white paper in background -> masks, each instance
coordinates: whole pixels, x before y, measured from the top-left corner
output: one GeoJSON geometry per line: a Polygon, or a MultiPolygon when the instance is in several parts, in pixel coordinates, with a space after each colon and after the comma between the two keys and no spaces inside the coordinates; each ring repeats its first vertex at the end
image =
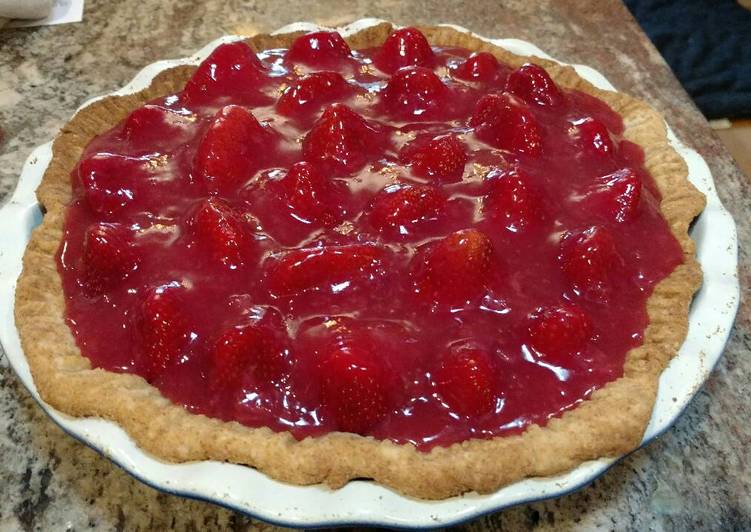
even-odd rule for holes
{"type": "Polygon", "coordinates": [[[80,22],[83,17],[84,0],[55,0],[50,14],[47,18],[32,20],[23,20],[17,19],[9,22],[3,27],[8,28],[15,28],[53,25],[76,22],[80,22]]]}

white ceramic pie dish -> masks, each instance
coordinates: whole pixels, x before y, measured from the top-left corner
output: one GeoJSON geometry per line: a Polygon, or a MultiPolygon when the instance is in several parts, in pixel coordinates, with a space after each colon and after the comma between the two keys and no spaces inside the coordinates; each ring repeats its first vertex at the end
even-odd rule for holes
{"type": "MultiPolygon", "coordinates": [[[[42,215],[34,193],[51,158],[51,142],[37,148],[26,162],[17,188],[9,203],[0,210],[0,304],[0,338],[10,363],[25,386],[51,418],[69,434],[98,451],[144,483],[170,493],[209,501],[274,523],[291,526],[377,525],[395,527],[436,527],[450,525],[517,504],[559,496],[581,488],[612,466],[617,459],[604,459],[588,462],[565,474],[554,477],[529,479],[515,483],[489,495],[470,494],[441,501],[426,501],[405,497],[372,482],[355,481],[336,491],[320,486],[299,487],[278,482],[251,468],[212,461],[177,464],[165,463],[143,452],[117,424],[100,419],[70,417],[55,410],[40,399],[21,348],[13,314],[15,284],[21,270],[21,259],[32,229],[39,224],[42,215]]],[[[688,336],[680,351],[661,376],[657,401],[643,440],[644,445],[669,428],[705,380],[721,355],[734,320],[739,300],[739,285],[737,275],[737,237],[734,222],[719,200],[707,165],[696,152],[685,148],[669,130],[670,142],[688,164],[690,181],[707,196],[707,206],[690,233],[697,243],[697,256],[704,272],[704,284],[691,306],[688,336]]],[[[218,44],[240,38],[228,36],[212,42],[190,58],[157,62],[146,67],[127,85],[113,94],[128,94],[145,88],[157,73],[176,65],[200,63],[218,44]]],[[[551,58],[529,42],[508,39],[491,42],[517,54],[551,58]]],[[[588,67],[573,65],[579,74],[599,88],[610,90],[615,89],[600,73],[588,67]]],[[[381,21],[366,19],[337,30],[345,35],[381,21]]],[[[320,28],[311,24],[300,23],[280,28],[277,33],[320,28]]]]}

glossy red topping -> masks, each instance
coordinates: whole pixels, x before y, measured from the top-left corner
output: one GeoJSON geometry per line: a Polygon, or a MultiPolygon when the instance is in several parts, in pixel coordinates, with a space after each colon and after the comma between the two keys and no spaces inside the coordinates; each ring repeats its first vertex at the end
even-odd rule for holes
{"type": "Polygon", "coordinates": [[[654,286],[684,260],[681,249],[658,211],[659,195],[638,147],[622,139],[622,120],[601,101],[578,92],[560,90],[541,68],[529,65],[515,71],[488,54],[459,49],[431,49],[417,29],[398,30],[381,48],[351,52],[339,35],[323,32],[300,37],[290,49],[255,54],[242,42],[218,47],[197,70],[182,92],[151,101],[90,144],[72,176],[74,197],[67,211],[59,259],[71,331],[94,367],[142,375],[171,400],[196,413],[307,437],[342,430],[416,445],[423,450],[467,440],[516,433],[560,414],[622,374],[626,352],[640,344],[647,323],[646,302],[654,286]]]}

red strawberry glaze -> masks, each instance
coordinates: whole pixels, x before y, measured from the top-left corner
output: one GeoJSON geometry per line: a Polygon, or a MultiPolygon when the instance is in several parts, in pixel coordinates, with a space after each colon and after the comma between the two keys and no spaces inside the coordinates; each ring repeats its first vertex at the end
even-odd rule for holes
{"type": "Polygon", "coordinates": [[[391,39],[385,48],[349,51],[328,34],[324,54],[304,38],[292,49],[252,54],[239,43],[214,53],[183,92],[157,99],[90,143],[72,176],[74,197],[68,207],[59,257],[69,324],[81,349],[95,367],[142,375],[174,402],[207,416],[290,432],[299,439],[341,429],[415,445],[423,451],[465,440],[512,434],[561,414],[622,374],[626,352],[641,344],[647,320],[646,301],[655,285],[683,261],[681,249],[658,211],[659,195],[638,147],[622,139],[622,119],[597,98],[555,87],[534,67],[519,71],[479,54],[465,66],[470,50],[433,48],[430,54],[412,29],[391,39]],[[402,40],[408,53],[402,61],[396,53],[402,40]],[[515,122],[526,128],[517,135],[507,129],[515,122]],[[446,146],[426,143],[435,138],[451,140],[446,146]]]}

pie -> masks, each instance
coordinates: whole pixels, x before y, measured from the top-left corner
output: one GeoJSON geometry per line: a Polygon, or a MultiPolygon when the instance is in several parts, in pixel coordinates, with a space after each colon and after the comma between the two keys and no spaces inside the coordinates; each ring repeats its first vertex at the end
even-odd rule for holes
{"type": "Polygon", "coordinates": [[[337,486],[364,477],[413,496],[439,499],[472,490],[485,493],[525,477],[558,474],[587,460],[624,453],[637,446],[652,412],[659,375],[686,337],[688,305],[702,278],[687,227],[703,208],[705,198],[688,183],[685,163],[668,144],[663,119],[646,104],[620,93],[598,90],[569,68],[538,58],[517,56],[480,39],[447,27],[400,28],[382,23],[344,38],[334,31],[260,36],[219,45],[199,67],[181,66],[164,71],[141,93],[102,98],[78,112],[55,140],[52,159],[37,194],[46,214],[27,249],[17,289],[16,318],[35,382],[44,400],[66,414],[114,419],[148,452],[169,462],[211,459],[249,465],[283,482],[337,486]]]}

